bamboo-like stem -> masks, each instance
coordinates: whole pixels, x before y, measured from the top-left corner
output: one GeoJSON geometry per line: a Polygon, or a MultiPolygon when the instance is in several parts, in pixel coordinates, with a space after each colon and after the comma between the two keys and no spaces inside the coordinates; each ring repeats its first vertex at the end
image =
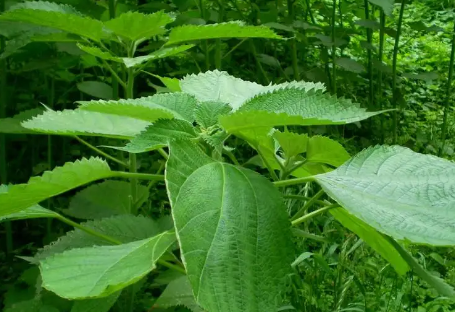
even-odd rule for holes
{"type": "MultiPolygon", "coordinates": [[[[294,79],[298,81],[300,80],[300,73],[298,63],[297,43],[296,38],[289,39],[290,51],[291,49],[292,65],[293,69],[294,79]]],[[[294,19],[294,0],[287,0],[288,14],[288,23],[292,23],[294,19]]]]}
{"type": "MultiPolygon", "coordinates": [[[[55,81],[52,77],[48,77],[45,73],[45,78],[47,93],[47,104],[52,110],[54,106],[55,90],[55,81]]],[[[48,134],[47,139],[47,163],[50,171],[53,167],[53,155],[52,136],[48,134]]],[[[46,227],[47,235],[50,236],[52,232],[52,221],[54,221],[50,218],[46,220],[46,227]]],[[[52,210],[53,203],[52,199],[48,199],[47,202],[48,209],[52,210]]]]}
{"type": "MultiPolygon", "coordinates": [[[[222,56],[221,43],[221,39],[216,39],[215,48],[215,65],[216,69],[221,70],[222,68],[222,56]]],[[[218,17],[218,23],[222,23],[224,18],[224,6],[222,2],[217,0],[216,1],[217,3],[219,8],[218,17]]]]}
{"type": "Polygon", "coordinates": [[[273,182],[274,185],[278,187],[282,187],[287,186],[297,185],[315,181],[315,180],[314,176],[310,176],[308,177],[307,177],[292,179],[277,181],[273,182]]]}
{"type": "Polygon", "coordinates": [[[397,98],[396,82],[397,60],[398,53],[399,47],[399,43],[401,32],[403,18],[406,0],[402,0],[400,10],[398,22],[397,27],[397,32],[394,46],[392,64],[392,94],[393,98],[392,102],[394,110],[393,113],[393,144],[396,144],[398,137],[398,113],[396,109],[397,107],[397,102],[398,96],[397,98]]]}
{"type": "MultiPolygon", "coordinates": [[[[380,16],[380,27],[379,44],[378,62],[382,65],[384,47],[385,27],[385,14],[381,9],[380,16]]],[[[380,110],[384,110],[384,106],[382,100],[382,69],[379,69],[378,74],[378,87],[377,100],[379,104],[380,110]]],[[[383,114],[380,114],[380,132],[381,144],[385,143],[384,142],[385,137],[384,126],[384,118],[383,114]]]]}
{"type": "Polygon", "coordinates": [[[257,68],[258,68],[264,79],[265,84],[269,85],[270,81],[262,65],[257,56],[257,53],[255,45],[252,38],[252,40],[249,41],[251,51],[255,60],[257,68]]]}
{"type": "Polygon", "coordinates": [[[335,34],[336,12],[337,4],[336,0],[333,0],[332,5],[333,6],[332,11],[332,29],[331,33],[332,45],[332,91],[335,96],[337,92],[336,75],[336,50],[335,41],[336,37],[335,34]]]}
{"type": "Polygon", "coordinates": [[[453,72],[455,53],[455,20],[454,23],[454,27],[452,39],[451,56],[450,55],[449,70],[447,83],[446,90],[445,103],[444,108],[443,123],[441,137],[442,144],[438,152],[438,156],[441,156],[444,148],[447,134],[448,123],[447,119],[449,111],[451,94],[451,88],[453,76],[453,72]]]}
{"type": "MultiPolygon", "coordinates": [[[[368,103],[368,107],[371,109],[373,106],[374,93],[373,82],[373,75],[372,56],[372,52],[370,48],[367,49],[368,72],[369,86],[368,103]]],[[[370,17],[369,12],[369,7],[368,0],[364,0],[365,18],[368,21],[370,17]]],[[[372,44],[372,31],[370,28],[366,28],[367,37],[367,41],[370,47],[372,44]]]]}
{"type": "MultiPolygon", "coordinates": [[[[113,74],[112,76],[112,80],[111,84],[113,92],[112,93],[113,99],[116,100],[119,98],[119,83],[118,78],[115,78],[113,74]]],[[[109,0],[108,2],[109,16],[110,19],[114,19],[116,16],[116,0],[109,0]]],[[[112,64],[112,72],[116,73],[118,68],[118,64],[112,64]]],[[[116,51],[117,46],[115,42],[113,42],[111,48],[116,51]]]]}
{"type": "Polygon", "coordinates": [[[291,222],[291,226],[295,226],[304,222],[320,214],[324,213],[324,212],[337,207],[341,207],[337,204],[334,204],[327,206],[314,211],[303,216],[291,222]]]}
{"type": "Polygon", "coordinates": [[[82,139],[77,136],[74,136],[74,138],[94,151],[107,158],[119,164],[123,167],[128,167],[128,164],[106,153],[82,139]]]}

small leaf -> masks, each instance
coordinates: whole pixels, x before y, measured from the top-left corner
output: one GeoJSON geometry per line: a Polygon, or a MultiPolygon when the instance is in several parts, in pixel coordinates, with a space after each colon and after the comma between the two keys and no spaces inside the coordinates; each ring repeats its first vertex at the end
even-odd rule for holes
{"type": "Polygon", "coordinates": [[[206,101],[199,104],[194,113],[195,119],[198,124],[204,128],[208,128],[213,126],[217,124],[219,116],[227,114],[231,111],[231,107],[221,102],[206,101]]]}
{"type": "Polygon", "coordinates": [[[378,6],[382,8],[382,9],[386,15],[391,16],[393,11],[394,5],[394,0],[369,0],[369,2],[378,6]]]}
{"type": "Polygon", "coordinates": [[[114,305],[118,298],[121,292],[120,291],[110,295],[106,297],[94,299],[79,300],[75,301],[72,307],[71,312],[109,312],[114,305]]]}
{"type": "Polygon", "coordinates": [[[244,23],[239,21],[228,22],[206,25],[185,25],[173,28],[170,33],[168,42],[164,45],[170,45],[183,42],[208,39],[227,38],[258,38],[281,39],[282,37],[273,32],[271,29],[265,26],[254,26],[244,25],[244,23]]]}
{"type": "Polygon", "coordinates": [[[175,232],[165,232],[151,238],[115,246],[97,246],[70,250],[50,257],[40,262],[40,269],[43,282],[43,287],[66,299],[78,299],[108,296],[124,288],[137,282],[156,267],[155,263],[175,241],[175,232]]]}
{"type": "Polygon", "coordinates": [[[38,205],[34,205],[21,211],[0,217],[0,222],[7,221],[23,220],[27,219],[46,218],[55,218],[59,216],[59,214],[53,211],[44,208],[38,205]]]}
{"type": "MultiPolygon", "coordinates": [[[[130,195],[129,182],[108,180],[88,187],[76,194],[71,200],[68,209],[62,210],[63,213],[70,216],[81,219],[95,219],[108,217],[117,215],[128,214],[129,212],[131,200],[130,195]]],[[[138,207],[143,204],[148,197],[148,191],[146,187],[138,184],[137,189],[137,200],[136,204],[138,207]]]]}
{"type": "Polygon", "coordinates": [[[341,58],[336,58],[336,62],[335,60],[336,65],[337,65],[343,68],[348,71],[350,71],[356,73],[360,73],[365,72],[365,70],[364,66],[356,61],[346,57],[339,57],[341,58]]]}
{"type": "Polygon", "coordinates": [[[114,56],[110,53],[105,51],[103,51],[99,48],[91,46],[86,46],[79,43],[77,43],[77,46],[83,51],[89,54],[102,59],[107,60],[118,62],[122,62],[122,59],[118,57],[114,56]]]}
{"type": "Polygon", "coordinates": [[[35,108],[37,109],[32,109],[23,111],[11,118],[4,118],[0,119],[0,133],[17,134],[39,134],[26,128],[22,127],[21,123],[24,121],[43,113],[43,109],[39,108],[35,108]]]}
{"type": "Polygon", "coordinates": [[[415,243],[427,244],[440,246],[455,245],[455,231],[452,220],[455,219],[454,200],[451,191],[455,177],[455,163],[433,156],[420,154],[399,146],[376,146],[364,150],[336,170],[314,177],[327,193],[351,213],[380,232],[391,236],[396,239],[409,241],[415,243]]]}
{"type": "Polygon", "coordinates": [[[146,62],[154,60],[168,57],[172,56],[177,55],[195,46],[193,45],[180,45],[180,46],[168,48],[163,48],[144,56],[140,56],[132,58],[124,58],[122,59],[127,68],[136,67],[146,62]]]}
{"type": "Polygon", "coordinates": [[[165,26],[174,20],[171,16],[161,11],[151,14],[145,14],[137,12],[130,12],[132,11],[122,14],[118,17],[105,22],[105,25],[117,35],[125,39],[133,41],[141,39],[145,39],[164,34],[166,31],[165,26]]]}
{"type": "Polygon", "coordinates": [[[159,120],[149,127],[143,132],[134,138],[124,147],[116,147],[108,146],[111,148],[126,151],[130,153],[141,153],[158,149],[167,146],[172,140],[187,139],[193,139],[197,138],[197,135],[192,124],[183,120],[159,120]]]}
{"type": "Polygon", "coordinates": [[[154,77],[158,78],[171,92],[180,92],[181,90],[180,85],[180,81],[176,78],[163,77],[150,73],[146,72],[149,74],[154,77]]]}
{"type": "Polygon", "coordinates": [[[333,47],[331,46],[339,47],[348,44],[348,41],[344,39],[336,37],[334,41],[333,42],[332,37],[320,34],[316,34],[314,37],[318,38],[320,41],[321,42],[317,42],[327,47],[333,47]]]}
{"type": "Polygon", "coordinates": [[[84,110],[74,110],[54,111],[48,110],[42,114],[31,119],[20,123],[23,127],[37,132],[50,134],[71,136],[76,135],[101,136],[123,139],[128,139],[134,137],[145,129],[151,123],[128,117],[101,113],[84,110]]]}
{"type": "Polygon", "coordinates": [[[355,23],[356,24],[361,26],[367,28],[371,29],[376,30],[380,29],[380,25],[377,21],[371,20],[356,20],[355,23]]]}
{"type": "Polygon", "coordinates": [[[78,160],[73,163],[66,163],[64,166],[55,168],[51,171],[47,171],[40,177],[32,177],[27,184],[20,184],[9,186],[7,193],[0,193],[0,217],[10,214],[19,212],[39,203],[43,200],[60,194],[93,181],[114,176],[115,172],[111,171],[107,163],[99,158],[93,158],[78,160]]]}
{"type": "Polygon", "coordinates": [[[166,288],[160,296],[155,302],[154,307],[159,308],[165,308],[165,309],[177,306],[184,306],[193,312],[205,312],[199,306],[196,302],[194,298],[192,289],[187,276],[182,276],[174,280],[169,283],[166,288]]]}
{"type": "Polygon", "coordinates": [[[426,72],[424,73],[417,74],[411,73],[404,73],[403,76],[404,77],[411,79],[421,80],[428,81],[435,80],[439,79],[439,74],[436,72],[426,72]]]}
{"type": "Polygon", "coordinates": [[[308,143],[308,135],[304,134],[300,134],[289,132],[285,132],[275,131],[272,138],[276,139],[288,159],[294,157],[298,155],[306,152],[308,143]]]}
{"type": "Polygon", "coordinates": [[[201,167],[188,176],[172,206],[172,211],[183,260],[197,301],[205,310],[213,312],[236,311],[273,311],[277,308],[276,297],[286,289],[285,276],[292,271],[290,265],[293,260],[293,246],[288,217],[280,194],[272,184],[262,176],[250,170],[222,163],[210,163],[201,167]]]}
{"type": "Polygon", "coordinates": [[[77,86],[78,90],[89,95],[97,98],[108,99],[112,99],[113,94],[113,90],[111,86],[103,82],[97,81],[84,81],[82,82],[77,84],[77,86]]]}
{"type": "Polygon", "coordinates": [[[309,139],[306,156],[308,161],[327,164],[337,167],[340,166],[350,159],[351,157],[341,144],[336,141],[326,137],[320,136],[314,136],[309,139]]]}
{"type": "Polygon", "coordinates": [[[391,74],[392,72],[392,68],[390,66],[383,62],[379,62],[378,60],[373,59],[372,63],[374,68],[385,73],[391,74]]]}

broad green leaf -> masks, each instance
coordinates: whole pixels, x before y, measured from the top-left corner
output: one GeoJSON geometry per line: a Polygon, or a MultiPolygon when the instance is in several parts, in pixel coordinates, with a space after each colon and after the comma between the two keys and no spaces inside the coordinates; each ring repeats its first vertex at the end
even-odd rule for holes
{"type": "Polygon", "coordinates": [[[213,312],[236,311],[275,311],[277,296],[286,289],[285,276],[292,271],[290,265],[293,260],[293,246],[288,217],[281,195],[271,182],[255,172],[228,164],[214,162],[202,166],[186,178],[172,207],[173,216],[184,263],[197,303],[206,310],[213,312]]]}
{"type": "Polygon", "coordinates": [[[260,85],[254,82],[245,81],[230,75],[227,72],[215,70],[216,71],[209,71],[195,75],[188,75],[181,80],[180,85],[183,92],[194,95],[200,101],[222,102],[230,105],[233,109],[237,109],[248,100],[259,94],[286,88],[296,88],[307,91],[314,90],[320,90],[324,92],[325,88],[322,83],[302,82],[294,82],[265,86],[260,85]]]}
{"type": "MultiPolygon", "coordinates": [[[[71,200],[68,209],[62,210],[63,213],[70,216],[81,219],[95,219],[108,217],[118,215],[129,214],[130,205],[131,201],[130,194],[129,182],[123,181],[108,180],[97,184],[92,185],[76,194],[71,200]]],[[[147,187],[138,184],[137,189],[137,200],[136,205],[139,206],[143,204],[148,197],[149,193],[147,187]]]]}
{"type": "Polygon", "coordinates": [[[52,10],[48,10],[40,5],[34,9],[31,8],[21,7],[8,11],[0,15],[0,20],[9,21],[28,23],[40,26],[50,27],[91,39],[95,41],[100,41],[107,36],[102,22],[79,14],[73,14],[64,10],[60,11],[52,10]]]}
{"type": "Polygon", "coordinates": [[[352,231],[357,235],[374,250],[387,260],[400,275],[404,275],[410,269],[407,263],[393,245],[381,234],[364,222],[354,216],[342,208],[334,208],[329,211],[335,218],[338,221],[345,227],[352,231]]]}
{"type": "Polygon", "coordinates": [[[43,113],[43,109],[39,108],[34,109],[25,110],[11,118],[4,118],[0,119],[0,133],[19,134],[38,134],[38,133],[22,127],[21,122],[22,122],[43,113]]]}
{"type": "Polygon", "coordinates": [[[85,110],[72,110],[54,111],[48,110],[42,114],[31,119],[20,123],[23,127],[37,132],[49,134],[71,136],[75,135],[100,136],[123,139],[128,139],[134,137],[146,129],[150,123],[145,121],[129,117],[110,114],[105,114],[97,112],[85,110]]]}
{"type": "Polygon", "coordinates": [[[350,159],[351,157],[341,144],[336,141],[326,137],[320,136],[314,136],[309,139],[307,148],[307,152],[306,156],[307,160],[312,162],[328,164],[336,167],[340,166],[350,159]]]}
{"type": "Polygon", "coordinates": [[[155,301],[154,308],[162,308],[166,309],[177,306],[184,306],[193,312],[205,312],[199,306],[196,302],[194,298],[192,288],[187,276],[182,276],[174,280],[169,283],[166,288],[157,300],[155,301]]]}
{"type": "Polygon", "coordinates": [[[149,74],[154,77],[159,79],[171,92],[178,92],[182,91],[180,87],[180,81],[176,78],[162,77],[158,75],[153,74],[148,72],[145,73],[149,74]]]}
{"type": "Polygon", "coordinates": [[[127,68],[136,67],[146,62],[154,60],[168,57],[176,55],[181,53],[195,46],[193,45],[183,45],[175,47],[167,48],[162,48],[149,54],[144,56],[140,56],[132,58],[124,58],[122,59],[127,68]]]}
{"type": "Polygon", "coordinates": [[[337,58],[335,62],[336,64],[337,65],[348,71],[354,72],[355,73],[360,73],[365,72],[365,68],[363,65],[356,61],[352,59],[345,57],[339,57],[341,58],[337,58]]]}
{"type": "Polygon", "coordinates": [[[78,90],[89,95],[93,97],[104,99],[112,99],[113,94],[113,90],[111,86],[103,82],[97,81],[84,81],[77,84],[77,86],[78,90]]]}
{"type": "Polygon", "coordinates": [[[118,115],[140,119],[152,122],[161,119],[172,119],[170,118],[182,119],[191,122],[194,120],[193,116],[197,103],[195,99],[190,95],[182,93],[168,93],[164,94],[158,94],[151,96],[134,99],[123,99],[116,101],[105,101],[101,100],[97,101],[78,101],[81,105],[80,109],[90,111],[109,114],[118,115]]]}
{"type": "Polygon", "coordinates": [[[64,298],[71,299],[78,299],[108,296],[138,281],[155,268],[155,263],[175,241],[175,232],[165,232],[151,238],[115,246],[97,246],[70,250],[47,258],[39,263],[44,288],[51,291],[64,298]]]}
{"type": "Polygon", "coordinates": [[[161,11],[151,14],[145,14],[137,12],[130,12],[132,11],[122,14],[118,17],[105,22],[106,27],[113,31],[114,34],[128,40],[134,41],[142,39],[147,39],[155,36],[164,34],[166,31],[165,26],[174,20],[171,16],[161,11]]]}
{"type": "Polygon", "coordinates": [[[165,45],[168,45],[191,41],[208,39],[227,38],[258,38],[279,39],[283,38],[278,35],[269,28],[265,26],[249,26],[240,21],[229,22],[207,25],[185,25],[173,28],[169,35],[169,39],[165,45]]]}
{"type": "Polygon", "coordinates": [[[44,208],[38,205],[35,205],[18,212],[6,215],[0,217],[0,222],[7,221],[11,221],[28,219],[45,218],[55,218],[59,216],[59,214],[53,211],[44,208]]]}
{"type": "Polygon", "coordinates": [[[199,104],[194,113],[195,119],[200,126],[204,128],[208,128],[213,126],[217,124],[219,116],[227,114],[231,111],[231,107],[224,103],[220,102],[209,101],[207,102],[203,102],[199,104]]]}
{"type": "Polygon", "coordinates": [[[126,151],[130,153],[141,153],[158,149],[169,145],[169,141],[184,139],[196,139],[197,135],[192,124],[184,120],[173,119],[171,120],[159,120],[149,127],[143,132],[134,138],[124,147],[116,147],[108,146],[111,148],[126,151]]]}
{"type": "Polygon", "coordinates": [[[89,54],[102,59],[117,62],[122,62],[122,58],[114,56],[110,53],[105,51],[102,51],[100,48],[83,45],[77,42],[77,46],[83,51],[89,54]]]}
{"type": "Polygon", "coordinates": [[[416,153],[407,148],[396,146],[374,146],[363,151],[334,171],[316,176],[316,180],[331,197],[355,216],[381,232],[400,240],[406,240],[415,243],[443,246],[448,245],[455,245],[455,229],[452,224],[455,217],[455,201],[451,191],[455,180],[455,163],[433,156],[416,153]]]}
{"type": "Polygon", "coordinates": [[[28,183],[9,186],[7,193],[0,193],[0,216],[4,216],[10,214],[19,212],[39,203],[43,200],[63,193],[74,188],[78,187],[93,181],[115,176],[115,172],[111,171],[107,163],[99,158],[93,158],[78,160],[73,163],[66,163],[64,166],[55,168],[51,171],[47,171],[40,177],[32,177],[28,183]]]}
{"type": "MultiPolygon", "coordinates": [[[[82,223],[83,226],[97,232],[115,239],[123,243],[128,243],[152,237],[173,227],[172,222],[170,226],[167,218],[155,220],[141,216],[125,215],[120,215],[86,222],[82,223]]],[[[113,245],[113,243],[99,237],[87,233],[79,229],[76,229],[67,233],[51,244],[39,250],[35,256],[35,260],[42,260],[54,255],[75,248],[81,248],[95,246],[106,246],[113,245]]]]}
{"type": "Polygon", "coordinates": [[[175,201],[180,191],[180,189],[190,175],[199,168],[214,161],[201,150],[197,144],[188,140],[178,140],[176,141],[171,141],[169,145],[169,158],[166,164],[165,178],[168,195],[172,206],[175,201]]]}
{"type": "Polygon", "coordinates": [[[300,134],[289,132],[285,132],[275,131],[273,134],[273,138],[277,141],[288,159],[294,157],[307,151],[308,139],[309,141],[308,135],[304,134],[300,134]]]}
{"type": "Polygon", "coordinates": [[[35,299],[31,299],[31,300],[24,301],[13,304],[12,306],[5,309],[4,312],[58,312],[60,311],[56,308],[48,305],[43,304],[40,300],[35,299]]]}
{"type": "Polygon", "coordinates": [[[11,10],[24,9],[41,10],[45,11],[65,13],[79,15],[83,15],[73,7],[71,5],[63,4],[59,4],[54,2],[40,1],[26,1],[28,2],[24,2],[13,5],[10,9],[11,10]]]}
{"type": "Polygon", "coordinates": [[[74,304],[72,307],[71,312],[109,312],[117,300],[121,292],[120,291],[110,295],[106,297],[94,299],[79,300],[74,302],[74,304]]]}
{"type": "Polygon", "coordinates": [[[391,16],[393,12],[394,4],[394,0],[369,0],[369,2],[378,6],[382,8],[382,9],[386,15],[391,16]]]}

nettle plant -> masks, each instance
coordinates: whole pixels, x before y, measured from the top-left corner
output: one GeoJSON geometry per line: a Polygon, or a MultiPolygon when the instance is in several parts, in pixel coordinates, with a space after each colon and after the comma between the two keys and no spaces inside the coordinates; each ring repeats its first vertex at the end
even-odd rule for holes
{"type": "Polygon", "coordinates": [[[288,278],[303,259],[297,257],[291,230],[312,217],[327,211],[389,261],[398,273],[403,275],[411,269],[444,295],[454,297],[453,289],[438,278],[426,272],[398,242],[443,246],[454,245],[455,233],[452,221],[454,163],[432,156],[419,154],[401,146],[377,146],[369,148],[351,158],[340,144],[326,137],[288,132],[287,126],[335,125],[361,121],[379,113],[366,111],[350,101],[327,94],[320,83],[294,82],[265,86],[239,79],[218,70],[184,77],[178,84],[181,91],[135,99],[83,101],[77,109],[58,112],[50,110],[21,124],[35,133],[102,136],[131,140],[124,146],[110,147],[134,154],[158,150],[166,159],[165,174],[113,171],[104,160],[94,157],[66,164],[31,180],[26,184],[3,186],[0,196],[0,214],[4,220],[45,217],[58,219],[77,228],[41,250],[31,261],[39,266],[43,287],[64,298],[75,300],[75,306],[102,302],[109,309],[124,288],[141,280],[159,265],[175,270],[177,274],[157,301],[157,306],[185,305],[195,311],[275,311],[286,304],[286,287],[288,278]],[[173,217],[154,220],[138,212],[150,189],[139,181],[165,182],[173,217]],[[231,135],[244,140],[258,152],[259,162],[270,172],[266,177],[239,164],[226,141],[231,135]],[[110,179],[91,185],[76,195],[69,208],[60,211],[72,217],[93,220],[80,224],[38,205],[43,200],[100,179],[110,179]],[[322,188],[313,198],[307,198],[296,191],[299,185],[316,181],[322,188]],[[305,200],[306,204],[290,216],[284,203],[287,197],[305,200]],[[331,200],[320,199],[325,192],[331,200]],[[128,178],[129,183],[112,178],[128,178]]]}

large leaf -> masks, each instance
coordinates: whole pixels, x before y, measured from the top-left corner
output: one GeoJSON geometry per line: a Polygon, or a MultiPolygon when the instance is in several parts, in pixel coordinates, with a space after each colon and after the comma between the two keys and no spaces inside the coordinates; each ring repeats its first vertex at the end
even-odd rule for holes
{"type": "Polygon", "coordinates": [[[182,93],[167,93],[165,94],[157,94],[152,96],[133,99],[123,99],[116,101],[105,101],[101,100],[97,101],[78,101],[81,105],[80,109],[90,111],[109,114],[118,115],[140,119],[152,122],[161,119],[168,119],[173,118],[186,120],[190,122],[194,121],[193,114],[197,104],[196,100],[190,95],[182,93]]]}
{"type": "MultiPolygon", "coordinates": [[[[129,186],[129,182],[109,180],[101,183],[92,185],[78,193],[71,199],[68,209],[62,210],[65,214],[76,218],[85,219],[92,219],[103,218],[117,215],[128,214],[130,208],[131,200],[130,196],[131,192],[129,186]]],[[[138,202],[135,205],[141,205],[148,197],[148,189],[144,186],[138,184],[137,195],[138,202]]]]}
{"type": "Polygon", "coordinates": [[[78,90],[89,95],[97,98],[108,99],[112,99],[113,94],[113,90],[111,86],[103,82],[97,81],[84,81],[77,84],[77,86],[78,90]]]}
{"type": "Polygon", "coordinates": [[[290,265],[293,260],[293,246],[288,217],[280,193],[268,180],[253,171],[223,163],[210,163],[199,168],[188,177],[182,186],[172,208],[173,216],[184,263],[196,300],[205,310],[213,312],[236,311],[273,311],[277,308],[276,297],[285,290],[285,277],[290,271],[290,265]]]}
{"type": "Polygon", "coordinates": [[[177,306],[184,306],[194,312],[205,312],[199,306],[196,302],[194,298],[192,288],[187,276],[182,276],[172,281],[168,284],[166,288],[160,296],[156,301],[154,305],[155,308],[165,308],[165,309],[177,306]]]}
{"type": "Polygon", "coordinates": [[[416,153],[407,148],[396,146],[377,146],[366,149],[337,169],[331,172],[316,176],[316,180],[331,197],[355,216],[381,232],[400,240],[408,240],[415,243],[438,245],[455,245],[455,229],[452,224],[455,217],[455,200],[453,194],[455,175],[455,163],[433,156],[416,153]]]}
{"type": "MultiPolygon", "coordinates": [[[[152,237],[173,227],[171,223],[170,227],[166,219],[156,221],[142,216],[122,215],[85,222],[81,224],[85,227],[114,239],[123,243],[128,243],[152,237]]],[[[113,243],[102,238],[90,234],[79,229],[76,229],[67,233],[51,244],[39,250],[35,257],[36,260],[42,260],[56,254],[75,248],[81,248],[85,247],[113,245],[113,243]]]]}
{"type": "Polygon", "coordinates": [[[151,14],[145,14],[137,12],[130,12],[125,13],[114,19],[109,20],[104,24],[115,34],[125,39],[133,41],[141,39],[146,39],[155,36],[164,34],[166,31],[165,26],[174,20],[172,17],[162,11],[151,14]]]}
{"type": "Polygon", "coordinates": [[[393,0],[369,0],[369,2],[378,6],[382,8],[385,14],[391,16],[393,12],[394,4],[395,1],[393,0]]]}
{"type": "Polygon", "coordinates": [[[108,146],[116,149],[126,151],[130,153],[141,153],[153,150],[167,146],[171,141],[181,139],[196,139],[197,135],[192,124],[183,120],[174,119],[170,120],[160,120],[150,126],[143,132],[134,138],[124,147],[116,147],[108,146]]]}
{"type": "Polygon", "coordinates": [[[117,300],[121,292],[120,291],[110,295],[106,297],[94,299],[79,300],[74,302],[71,312],[109,312],[117,300]]]}
{"type": "Polygon", "coordinates": [[[42,114],[31,119],[20,123],[23,127],[37,132],[49,134],[71,136],[75,135],[100,136],[123,139],[128,139],[134,137],[145,129],[150,123],[146,121],[124,116],[120,116],[112,114],[106,114],[84,110],[74,110],[54,111],[48,110],[42,114]]]}
{"type": "Polygon", "coordinates": [[[107,163],[99,158],[94,158],[86,159],[84,158],[73,163],[67,163],[63,166],[54,168],[54,170],[45,172],[41,177],[32,177],[28,183],[9,186],[7,193],[0,193],[0,216],[4,216],[13,213],[19,212],[38,203],[47,198],[58,195],[72,189],[96,180],[116,176],[115,172],[111,171],[107,163]]]}
{"type": "Polygon", "coordinates": [[[326,137],[320,136],[314,136],[309,139],[307,148],[307,152],[306,157],[308,161],[327,164],[337,167],[343,164],[350,159],[350,155],[344,148],[341,144],[336,141],[326,137]]]}
{"type": "Polygon", "coordinates": [[[165,43],[168,45],[184,42],[207,39],[226,38],[258,38],[281,39],[282,37],[273,32],[274,31],[265,26],[249,26],[239,21],[230,22],[207,25],[185,25],[173,28],[169,35],[169,40],[165,43]]]}
{"type": "Polygon", "coordinates": [[[51,3],[52,10],[49,10],[49,5],[43,6],[41,2],[34,2],[39,4],[33,7],[29,7],[20,6],[15,8],[0,15],[0,20],[20,22],[49,27],[57,29],[91,39],[96,41],[100,41],[107,36],[102,22],[79,14],[72,14],[75,12],[68,12],[63,6],[61,10],[55,10],[57,4],[51,3]]]}
{"type": "Polygon", "coordinates": [[[209,101],[207,102],[203,102],[199,104],[194,113],[195,119],[200,126],[204,128],[208,128],[213,126],[217,124],[219,116],[227,114],[231,111],[231,107],[224,103],[218,102],[209,101]]]}
{"type": "Polygon", "coordinates": [[[165,232],[151,238],[115,246],[97,246],[70,250],[45,259],[40,262],[40,269],[43,282],[43,287],[55,293],[61,297],[69,299],[78,299],[108,296],[138,281],[155,268],[155,263],[175,241],[175,232],[165,232]]]}
{"type": "Polygon", "coordinates": [[[243,80],[230,75],[227,72],[215,70],[216,71],[209,71],[195,75],[188,75],[181,80],[180,84],[183,92],[194,95],[200,101],[222,102],[230,105],[232,108],[237,109],[248,100],[261,93],[266,93],[275,90],[292,87],[307,91],[312,90],[320,90],[324,92],[325,88],[322,83],[302,82],[298,82],[284,83],[275,85],[263,86],[256,83],[243,80]]]}
{"type": "Polygon", "coordinates": [[[404,275],[410,269],[407,263],[391,243],[380,233],[379,233],[373,228],[364,222],[360,220],[342,208],[336,208],[329,211],[335,218],[338,221],[344,226],[356,234],[373,249],[386,259],[400,275],[404,275]]]}
{"type": "Polygon", "coordinates": [[[303,153],[307,151],[308,142],[309,140],[308,135],[304,134],[300,134],[289,132],[285,132],[275,131],[273,134],[273,138],[278,142],[281,148],[285,154],[286,158],[291,158],[303,153]]]}
{"type": "Polygon", "coordinates": [[[163,48],[155,51],[149,54],[144,56],[140,56],[132,58],[123,58],[124,63],[128,68],[135,67],[143,63],[154,60],[168,57],[176,55],[181,53],[195,46],[193,45],[182,45],[180,46],[168,48],[163,48]]]}

